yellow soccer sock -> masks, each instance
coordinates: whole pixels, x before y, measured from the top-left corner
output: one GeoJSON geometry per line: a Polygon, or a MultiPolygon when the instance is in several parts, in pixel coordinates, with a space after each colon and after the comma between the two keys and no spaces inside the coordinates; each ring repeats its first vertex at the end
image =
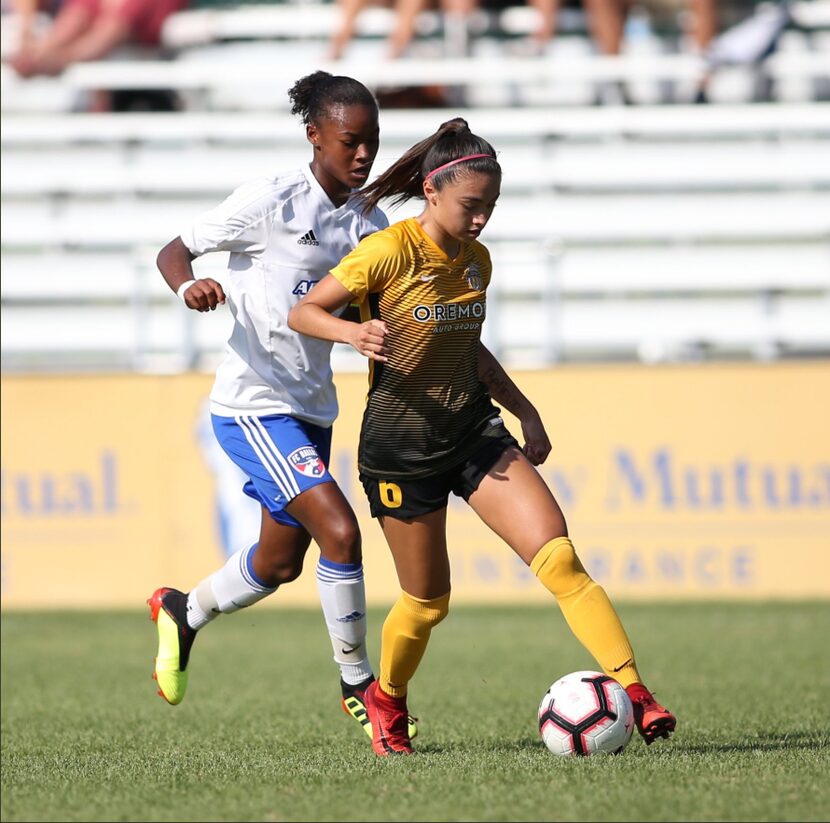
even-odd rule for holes
{"type": "Polygon", "coordinates": [[[636,682],[641,682],[630,643],[619,618],[605,591],[585,571],[568,537],[560,537],[550,541],[541,548],[530,564],[531,569],[544,586],[555,595],[565,618],[574,635],[593,656],[606,674],[616,679],[625,687],[636,682]]]}
{"type": "Polygon", "coordinates": [[[394,697],[406,696],[408,683],[413,676],[423,656],[432,630],[448,613],[450,593],[434,599],[423,600],[402,592],[400,597],[389,613],[383,625],[379,683],[383,691],[394,697]]]}

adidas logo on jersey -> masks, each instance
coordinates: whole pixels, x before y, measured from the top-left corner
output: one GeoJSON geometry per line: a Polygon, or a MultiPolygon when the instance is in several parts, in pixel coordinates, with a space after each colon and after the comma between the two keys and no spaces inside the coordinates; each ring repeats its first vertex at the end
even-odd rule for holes
{"type": "Polygon", "coordinates": [[[306,245],[319,246],[319,243],[314,234],[313,230],[310,230],[300,238],[297,242],[301,245],[306,245]]]}

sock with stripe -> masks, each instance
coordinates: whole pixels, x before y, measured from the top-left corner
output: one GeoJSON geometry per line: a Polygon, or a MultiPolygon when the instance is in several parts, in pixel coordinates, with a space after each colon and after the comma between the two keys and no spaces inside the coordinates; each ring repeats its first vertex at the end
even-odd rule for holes
{"type": "Polygon", "coordinates": [[[343,682],[348,685],[359,685],[374,675],[368,657],[366,642],[367,626],[364,576],[362,563],[342,564],[331,561],[320,555],[317,567],[317,582],[321,605],[334,652],[334,659],[340,669],[343,682]]]}
{"type": "Polygon", "coordinates": [[[564,617],[574,635],[592,655],[607,675],[616,679],[625,687],[636,682],[642,682],[636,667],[633,650],[620,620],[605,591],[586,572],[575,552],[569,537],[561,537],[550,541],[541,548],[530,564],[530,568],[547,589],[556,597],[564,617]]]}
{"type": "Polygon", "coordinates": [[[432,628],[440,623],[448,613],[450,593],[434,599],[425,599],[416,598],[402,591],[401,596],[388,614],[383,626],[379,684],[383,692],[393,697],[404,697],[407,693],[408,683],[414,675],[426,649],[432,628]]]}
{"type": "Polygon", "coordinates": [[[241,550],[230,557],[223,567],[198,584],[188,595],[187,610],[188,625],[197,631],[220,614],[229,614],[256,603],[276,591],[278,587],[268,587],[255,573],[252,566],[252,558],[259,545],[255,544],[249,548],[241,550]]]}

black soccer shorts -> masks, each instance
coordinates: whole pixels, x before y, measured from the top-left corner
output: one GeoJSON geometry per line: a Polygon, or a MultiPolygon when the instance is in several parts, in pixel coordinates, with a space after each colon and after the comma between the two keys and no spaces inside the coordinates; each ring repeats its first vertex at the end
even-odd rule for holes
{"type": "Polygon", "coordinates": [[[395,478],[379,479],[360,474],[360,478],[369,501],[371,516],[376,517],[388,516],[405,521],[447,507],[450,493],[460,496],[466,501],[478,487],[484,477],[509,447],[519,447],[516,439],[508,432],[501,418],[493,418],[486,432],[481,435],[476,448],[463,462],[433,475],[415,478],[395,478]]]}

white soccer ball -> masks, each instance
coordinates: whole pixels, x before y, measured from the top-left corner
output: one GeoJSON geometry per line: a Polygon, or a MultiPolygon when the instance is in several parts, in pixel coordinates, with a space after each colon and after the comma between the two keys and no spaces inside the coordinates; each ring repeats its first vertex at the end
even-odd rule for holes
{"type": "Polygon", "coordinates": [[[543,697],[538,710],[539,730],[544,743],[553,754],[560,756],[586,756],[601,753],[621,753],[630,741],[634,727],[633,705],[624,688],[614,679],[596,671],[578,671],[566,675],[552,684],[543,697]]]}

